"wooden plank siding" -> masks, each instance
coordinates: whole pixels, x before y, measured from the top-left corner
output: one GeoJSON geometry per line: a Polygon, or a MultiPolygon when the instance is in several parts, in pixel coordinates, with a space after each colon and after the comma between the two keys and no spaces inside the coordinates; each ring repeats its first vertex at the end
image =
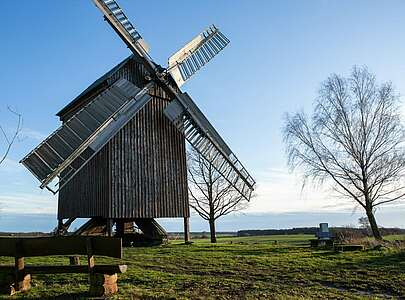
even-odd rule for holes
{"type": "MultiPolygon", "coordinates": [[[[73,217],[136,218],[189,217],[186,162],[185,139],[163,114],[163,110],[171,100],[161,87],[156,86],[151,93],[154,97],[111,141],[59,192],[58,207],[58,218],[63,219],[73,217]]],[[[120,68],[95,86],[93,90],[98,91],[105,89],[119,78],[124,78],[134,83],[139,87],[143,87],[147,83],[144,79],[147,73],[142,64],[134,58],[129,60],[120,68]]],[[[69,110],[60,116],[61,120],[65,120],[98,94],[90,91],[69,110]]]]}

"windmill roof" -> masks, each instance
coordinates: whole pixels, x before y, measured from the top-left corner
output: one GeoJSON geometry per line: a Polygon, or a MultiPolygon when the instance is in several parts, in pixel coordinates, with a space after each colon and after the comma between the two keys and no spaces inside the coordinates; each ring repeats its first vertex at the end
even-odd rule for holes
{"type": "Polygon", "coordinates": [[[126,58],[110,70],[95,81],[89,86],[81,93],[68,104],[59,111],[56,115],[59,117],[61,117],[73,107],[80,102],[83,97],[89,94],[101,84],[119,70],[130,60],[134,58],[134,55],[130,55],[130,56],[126,58]]]}

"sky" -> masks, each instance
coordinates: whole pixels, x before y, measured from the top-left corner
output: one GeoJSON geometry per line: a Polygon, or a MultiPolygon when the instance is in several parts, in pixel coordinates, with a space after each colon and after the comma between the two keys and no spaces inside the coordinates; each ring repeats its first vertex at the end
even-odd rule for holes
{"type": "MultiPolygon", "coordinates": [[[[362,211],[351,202],[332,195],[327,187],[307,187],[302,191],[300,176],[287,170],[281,131],[285,112],[310,111],[320,85],[332,72],[348,76],[353,65],[366,66],[382,81],[392,81],[400,94],[405,92],[405,36],[404,1],[340,0],[297,1],[241,0],[170,1],[156,0],[142,1],[120,0],[120,4],[132,22],[151,47],[151,55],[157,63],[166,66],[168,57],[209,25],[214,23],[231,41],[230,45],[181,88],[189,93],[257,181],[256,197],[244,213],[228,217],[218,224],[218,230],[232,230],[254,228],[285,228],[297,226],[315,226],[320,222],[328,222],[333,225],[355,224],[362,211]]],[[[36,1],[17,1],[2,3],[3,11],[8,12],[0,19],[0,88],[0,123],[8,132],[12,129],[16,120],[6,112],[9,105],[23,115],[24,120],[22,138],[13,148],[10,156],[0,168],[0,230],[51,230],[56,224],[56,198],[49,193],[38,188],[39,182],[17,162],[60,125],[56,113],[95,80],[131,53],[104,20],[91,0],[43,0],[39,6],[36,1]]],[[[377,213],[377,220],[383,226],[405,227],[405,202],[382,208],[377,213]]],[[[192,230],[205,230],[209,227],[195,215],[191,221],[192,230]]],[[[181,230],[181,220],[161,220],[169,230],[181,230]]]]}

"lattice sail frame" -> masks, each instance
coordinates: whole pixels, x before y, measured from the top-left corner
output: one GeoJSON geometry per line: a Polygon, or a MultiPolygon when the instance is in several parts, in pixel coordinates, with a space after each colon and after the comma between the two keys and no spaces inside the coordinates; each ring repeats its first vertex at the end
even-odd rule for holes
{"type": "Polygon", "coordinates": [[[150,61],[150,58],[148,54],[149,50],[149,46],[142,37],[129,20],[121,8],[115,0],[92,0],[95,4],[104,15],[105,17],[132,51],[134,51],[143,57],[147,57],[150,61]]]}
{"type": "Polygon", "coordinates": [[[41,188],[46,188],[55,194],[73,178],[101,149],[152,97],[146,93],[152,84],[149,84],[141,89],[125,79],[119,79],[110,87],[101,93],[63,124],[39,145],[20,161],[41,183],[41,188]],[[49,186],[53,183],[53,187],[49,186]]]}
{"type": "Polygon", "coordinates": [[[166,107],[164,113],[172,122],[176,127],[185,137],[188,142],[224,177],[246,200],[250,200],[255,185],[255,181],[217,132],[187,93],[182,93],[166,107]],[[186,102],[186,106],[182,104],[186,102]]]}
{"type": "Polygon", "coordinates": [[[212,24],[208,29],[202,32],[168,59],[168,71],[176,82],[179,87],[181,86],[191,77],[229,44],[229,39],[219,31],[219,29],[212,24]]]}

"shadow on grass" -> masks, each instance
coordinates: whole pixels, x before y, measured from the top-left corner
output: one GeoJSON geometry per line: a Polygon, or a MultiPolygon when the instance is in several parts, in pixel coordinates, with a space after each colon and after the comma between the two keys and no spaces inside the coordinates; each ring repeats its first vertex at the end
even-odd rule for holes
{"type": "MultiPolygon", "coordinates": [[[[338,252],[331,249],[314,249],[312,253],[313,256],[316,257],[326,257],[335,256],[344,255],[344,253],[342,252],[338,252]]],[[[347,251],[346,253],[348,253],[347,251]]]]}
{"type": "Polygon", "coordinates": [[[387,287],[383,285],[369,287],[367,288],[363,288],[356,286],[346,286],[345,284],[328,281],[323,281],[321,280],[317,282],[324,287],[336,289],[340,291],[347,292],[361,296],[369,298],[379,297],[386,298],[390,299],[400,297],[397,299],[403,299],[399,293],[391,288],[387,287]]]}
{"type": "MultiPolygon", "coordinates": [[[[360,296],[405,299],[404,295],[404,291],[400,284],[385,279],[382,274],[391,274],[391,276],[402,276],[405,272],[405,268],[400,267],[405,265],[405,251],[399,252],[391,252],[372,250],[366,251],[355,251],[357,257],[352,261],[342,262],[334,266],[334,271],[343,271],[346,277],[351,279],[346,279],[342,281],[333,281],[317,280],[318,283],[329,288],[334,288],[339,290],[352,292],[360,296]],[[382,277],[377,280],[371,280],[379,271],[382,277]]],[[[338,253],[332,251],[321,253],[314,253],[314,256],[333,256],[335,255],[344,257],[351,252],[338,253]]],[[[324,268],[321,268],[321,271],[328,271],[324,268]]]]}
{"type": "Polygon", "coordinates": [[[289,253],[294,250],[309,249],[307,246],[293,246],[295,247],[285,246],[263,247],[258,247],[257,249],[253,249],[250,247],[214,246],[194,248],[190,248],[189,251],[191,253],[202,253],[207,254],[216,253],[220,253],[245,256],[244,255],[266,256],[272,253],[276,254],[278,253],[282,254],[285,253],[289,253]]]}
{"type": "Polygon", "coordinates": [[[41,296],[25,296],[21,297],[22,299],[35,300],[53,300],[51,299],[60,300],[68,300],[87,299],[106,299],[102,297],[90,297],[89,293],[87,292],[82,292],[80,293],[73,293],[63,294],[58,296],[54,296],[44,297],[43,295],[41,296]]]}
{"type": "Polygon", "coordinates": [[[382,267],[387,266],[391,266],[401,264],[405,265],[405,251],[397,252],[389,254],[385,252],[381,252],[381,253],[376,250],[371,250],[366,252],[372,253],[375,252],[376,256],[368,258],[368,259],[360,261],[358,265],[361,266],[382,267]]]}

